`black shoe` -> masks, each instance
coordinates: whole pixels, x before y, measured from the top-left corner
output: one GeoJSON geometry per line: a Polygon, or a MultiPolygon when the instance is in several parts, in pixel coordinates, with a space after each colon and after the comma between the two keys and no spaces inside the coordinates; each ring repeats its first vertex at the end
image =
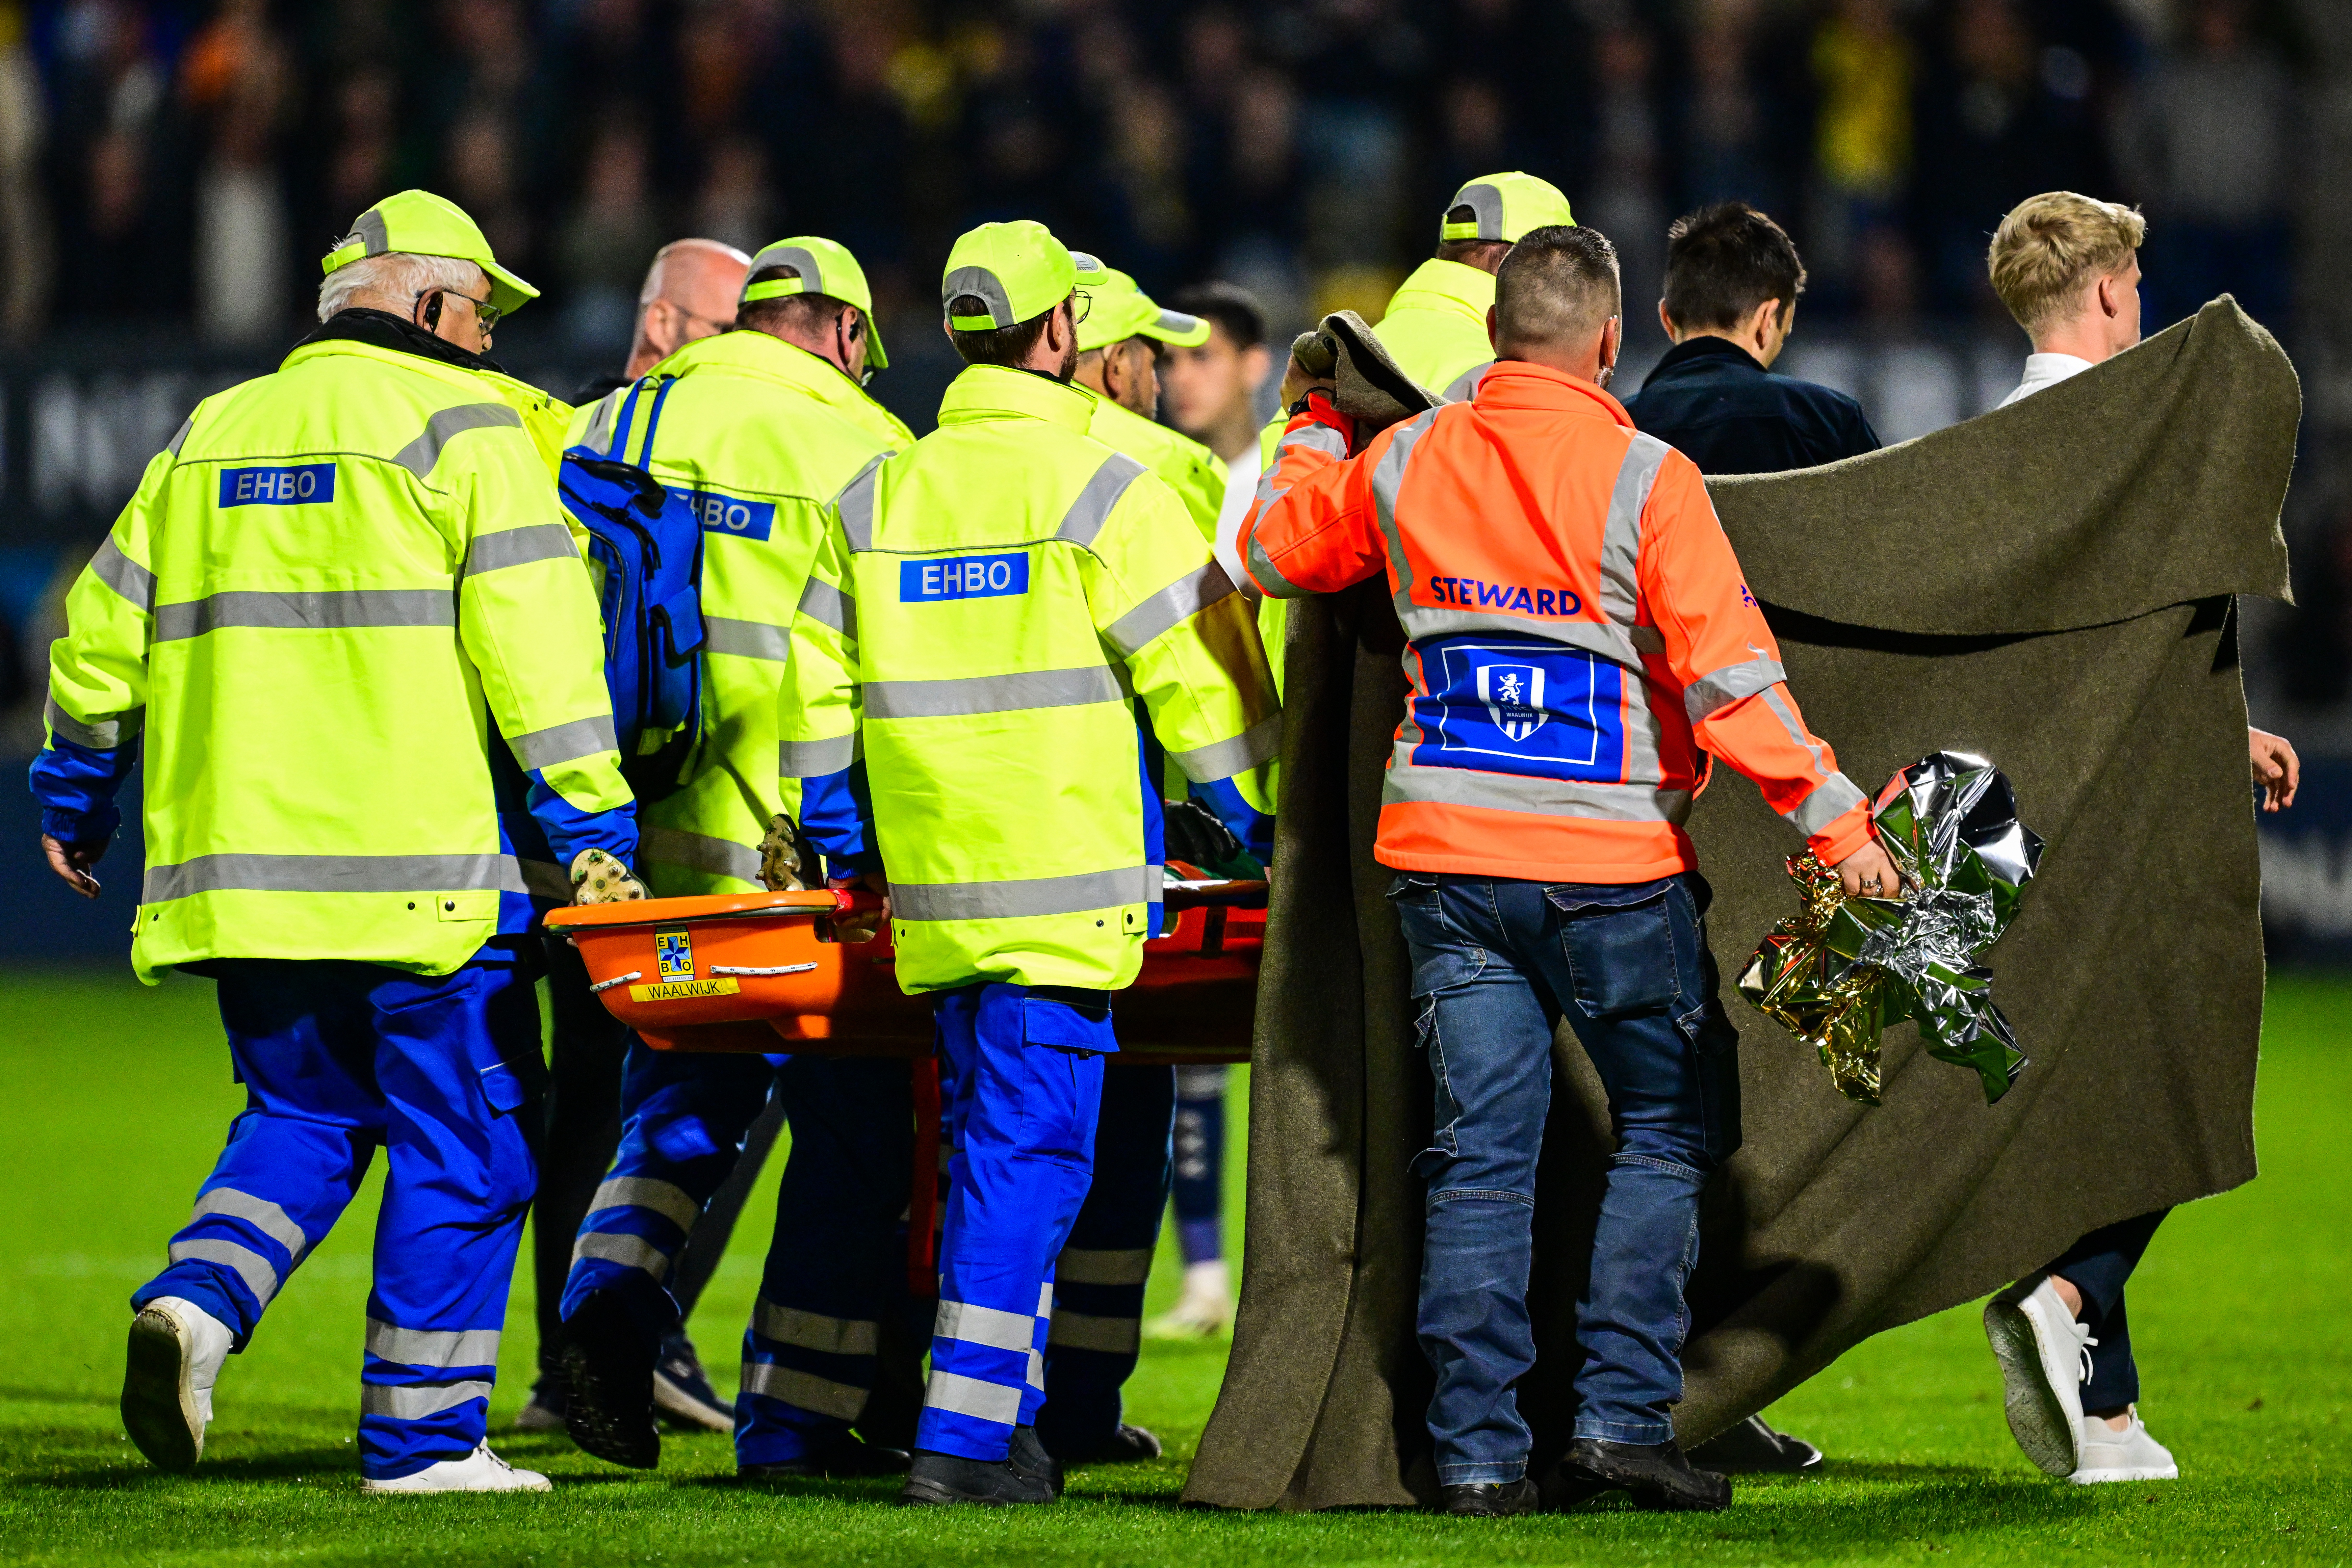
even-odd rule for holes
{"type": "Polygon", "coordinates": [[[1545,1487],[1547,1507],[1565,1508],[1610,1490],[1626,1490],[1639,1509],[1667,1511],[1718,1511],[1730,1505],[1732,1492],[1731,1481],[1720,1475],[1695,1469],[1673,1441],[1657,1444],[1630,1444],[1587,1438],[1575,1438],[1545,1487]]]}
{"type": "Polygon", "coordinates": [[[1164,1448],[1155,1435],[1148,1429],[1132,1424],[1120,1424],[1101,1442],[1077,1452],[1055,1454],[1056,1462],[1066,1465],[1130,1463],[1160,1458],[1164,1448]]]}
{"type": "Polygon", "coordinates": [[[903,1474],[909,1469],[910,1459],[907,1451],[867,1444],[853,1436],[845,1436],[834,1443],[792,1460],[738,1468],[738,1480],[753,1483],[804,1478],[849,1479],[903,1474]]]}
{"type": "Polygon", "coordinates": [[[912,1454],[909,1478],[900,1494],[900,1503],[913,1505],[973,1504],[990,1506],[1051,1503],[1060,1490],[1060,1471],[1035,1437],[1033,1426],[1016,1427],[1007,1459],[991,1462],[919,1449],[912,1454]]]}
{"type": "Polygon", "coordinates": [[[719,1396],[709,1383],[692,1343],[683,1332],[675,1332],[660,1344],[654,1377],[653,1396],[656,1411],[672,1424],[721,1433],[734,1430],[733,1408],[719,1396]]]}
{"type": "Polygon", "coordinates": [[[1775,1430],[1759,1416],[1752,1416],[1692,1449],[1687,1457],[1695,1468],[1725,1475],[1747,1473],[1800,1473],[1819,1466],[1823,1461],[1821,1450],[1802,1439],[1775,1430]]]}
{"type": "Polygon", "coordinates": [[[633,1469],[650,1469],[658,1465],[661,1439],[654,1420],[654,1377],[657,1348],[614,1301],[593,1295],[566,1322],[562,1362],[569,1394],[564,1427],[575,1444],[593,1457],[633,1469]]]}
{"type": "Polygon", "coordinates": [[[1444,1485],[1436,1511],[1446,1515],[1474,1517],[1506,1517],[1536,1511],[1541,1500],[1536,1482],[1524,1477],[1512,1482],[1444,1485]]]}

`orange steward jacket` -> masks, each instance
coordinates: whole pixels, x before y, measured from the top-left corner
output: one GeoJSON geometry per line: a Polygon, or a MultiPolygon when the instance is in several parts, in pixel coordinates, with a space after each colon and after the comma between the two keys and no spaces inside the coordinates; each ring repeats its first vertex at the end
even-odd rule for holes
{"type": "Polygon", "coordinates": [[[1391,868],[1591,883],[1630,883],[1696,869],[1684,823],[1710,752],[1748,777],[1827,864],[1853,853],[1871,832],[1864,796],[1839,771],[1830,746],[1811,735],[1786,685],[1777,647],[1691,461],[1634,426],[1605,391],[1541,366],[1500,361],[1467,402],[1446,405],[1386,429],[1351,458],[1352,424],[1317,395],[1286,431],[1240,534],[1240,555],[1258,588],[1275,597],[1334,591],[1385,570],[1410,646],[1404,660],[1412,688],[1385,779],[1376,856],[1391,868]]]}

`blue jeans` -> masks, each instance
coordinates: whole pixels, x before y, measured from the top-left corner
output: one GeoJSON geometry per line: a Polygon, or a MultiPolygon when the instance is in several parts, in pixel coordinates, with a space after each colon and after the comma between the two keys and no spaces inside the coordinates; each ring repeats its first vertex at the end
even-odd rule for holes
{"type": "Polygon", "coordinates": [[[1442,1484],[1507,1482],[1525,1475],[1531,1439],[1514,1392],[1536,1359],[1527,1301],[1537,1171],[1550,1101],[1550,1051],[1555,1025],[1565,1015],[1606,1089],[1616,1144],[1595,1235],[1589,1283],[1577,1306],[1576,1437],[1648,1445],[1672,1438],[1671,1409],[1682,1395],[1680,1354],[1688,1327],[1684,1289],[1697,1255],[1699,1191],[1739,1142],[1736,1035],[1721,1008],[1702,920],[1711,892],[1695,873],[1633,885],[1550,884],[1482,876],[1406,873],[1390,889],[1411,951],[1417,1027],[1435,1085],[1434,1134],[1412,1166],[1427,1183],[1425,1242],[1417,1332],[1437,1379],[1428,1416],[1442,1484]]]}

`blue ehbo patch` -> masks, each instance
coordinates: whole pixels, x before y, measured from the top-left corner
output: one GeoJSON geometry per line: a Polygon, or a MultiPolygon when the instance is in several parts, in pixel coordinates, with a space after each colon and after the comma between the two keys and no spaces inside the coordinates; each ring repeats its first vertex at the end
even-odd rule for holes
{"type": "Polygon", "coordinates": [[[1542,641],[1441,639],[1422,645],[1421,661],[1429,693],[1414,698],[1412,711],[1424,738],[1411,754],[1418,766],[1449,766],[1572,780],[1615,782],[1622,777],[1624,743],[1622,706],[1624,672],[1620,665],[1578,649],[1542,641]]]}
{"type": "Polygon", "coordinates": [[[1029,588],[1030,559],[1026,552],[903,560],[900,567],[900,602],[932,602],[977,598],[1024,595],[1029,588]]]}
{"type": "Polygon", "coordinates": [[[774,503],[744,500],[716,492],[689,490],[670,486],[669,493],[686,503],[706,533],[751,538],[763,541],[770,539],[775,509],[774,503]]]}
{"type": "Polygon", "coordinates": [[[218,506],[224,507],[257,504],[281,506],[331,502],[334,497],[336,464],[330,462],[321,464],[229,469],[220,471],[218,506]]]}

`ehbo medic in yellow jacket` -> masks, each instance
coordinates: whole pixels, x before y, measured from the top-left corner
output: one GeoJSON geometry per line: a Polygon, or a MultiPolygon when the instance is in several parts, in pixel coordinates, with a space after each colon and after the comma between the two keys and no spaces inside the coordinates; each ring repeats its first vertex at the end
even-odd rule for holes
{"type": "MultiPolygon", "coordinates": [[[[904,1301],[903,1248],[893,1242],[904,1208],[914,1120],[906,1062],[877,1058],[654,1052],[633,1041],[622,1086],[619,1150],[584,1216],[562,1294],[566,1428],[587,1452],[640,1469],[659,1461],[654,1380],[661,1340],[681,1327],[672,1268],[772,1093],[793,1130],[767,1266],[746,1333],[734,1429],[739,1473],[747,1479],[877,1473],[905,1468],[903,1443],[866,1445],[850,1432],[866,1417],[884,1321],[904,1301]]],[[[807,654],[794,619],[834,636],[850,629],[851,606],[835,580],[811,577],[835,495],[875,460],[914,446],[913,436],[861,388],[867,365],[886,364],[864,273],[847,248],[823,237],[793,236],[751,256],[732,331],[684,345],[582,418],[583,444],[630,458],[689,499],[703,524],[704,674],[701,736],[678,789],[644,805],[646,875],[660,894],[743,893],[761,886],[764,835],[770,869],[814,882],[817,869],[797,863],[782,814],[803,815],[800,779],[779,774],[779,697],[789,668],[807,654]],[[661,411],[649,452],[644,435],[657,398],[661,411]]]]}
{"type": "Polygon", "coordinates": [[[803,778],[812,823],[831,797],[870,829],[811,830],[830,862],[887,870],[900,984],[935,996],[953,1155],[929,1383],[906,1497],[912,1501],[1050,1501],[1051,1469],[1034,1433],[1054,1262],[1088,1185],[1104,1053],[1115,1051],[1107,996],[1136,977],[1157,871],[1146,852],[1134,701],[1181,768],[1198,779],[1249,775],[1276,746],[1279,716],[1249,612],[1170,491],[1136,462],[1086,437],[1089,396],[1069,387],[1080,302],[1071,255],[1041,224],[983,225],[950,252],[941,289],[951,339],[968,365],[942,400],[939,430],[847,486],[816,573],[856,604],[843,629],[801,615],[779,725],[785,767],[803,778]]]}
{"type": "Polygon", "coordinates": [[[136,1292],[122,1406],[127,1431],[152,1461],[178,1469],[197,1462],[218,1368],[355,1194],[376,1145],[389,1153],[362,1367],[359,1452],[369,1490],[545,1490],[544,1479],[504,1466],[482,1443],[514,1250],[534,1182],[533,1154],[517,1118],[539,1056],[538,1014],[522,942],[533,894],[562,901],[572,882],[623,884],[637,836],[614,748],[594,596],[546,460],[555,413],[480,357],[493,321],[533,294],[498,265],[472,220],[441,198],[409,191],[373,207],[326,260],[320,329],[271,373],[207,399],[158,457],[68,600],[69,632],[52,650],[48,745],[33,768],[53,862],[83,883],[114,824],[111,799],[141,744],[148,859],[131,952],[142,979],[178,965],[212,976],[247,1105],[159,1276],[136,1292]]]}

